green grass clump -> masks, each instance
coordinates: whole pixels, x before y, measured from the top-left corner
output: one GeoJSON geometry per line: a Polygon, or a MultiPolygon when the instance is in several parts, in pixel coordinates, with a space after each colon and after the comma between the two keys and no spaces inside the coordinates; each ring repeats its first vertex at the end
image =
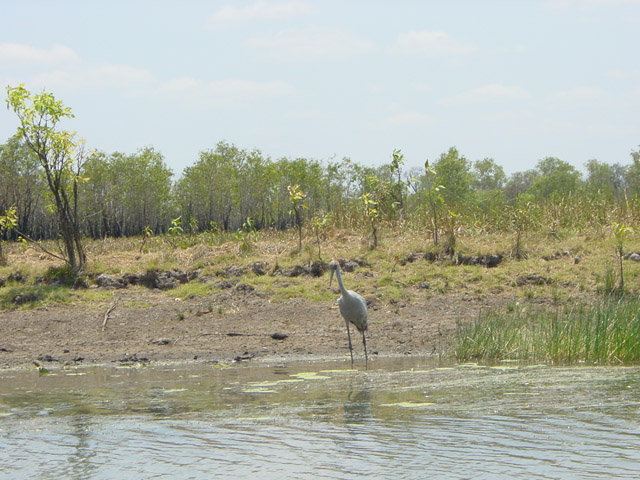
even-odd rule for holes
{"type": "Polygon", "coordinates": [[[27,286],[20,285],[7,287],[0,289],[0,308],[5,309],[11,309],[15,308],[24,309],[29,309],[52,303],[63,304],[69,303],[74,299],[73,291],[68,288],[63,286],[41,285],[37,285],[27,286]]]}
{"type": "Polygon", "coordinates": [[[486,312],[473,322],[458,322],[456,336],[456,357],[460,360],[503,360],[546,361],[556,363],[568,363],[583,362],[608,364],[613,363],[626,363],[640,361],[640,299],[628,297],[609,297],[594,305],[568,305],[554,309],[539,309],[513,308],[504,313],[486,312]]]}
{"type": "Polygon", "coordinates": [[[184,300],[192,296],[200,297],[206,295],[211,292],[212,288],[210,284],[199,282],[196,281],[182,284],[172,290],[171,289],[171,294],[177,298],[184,300]]]}

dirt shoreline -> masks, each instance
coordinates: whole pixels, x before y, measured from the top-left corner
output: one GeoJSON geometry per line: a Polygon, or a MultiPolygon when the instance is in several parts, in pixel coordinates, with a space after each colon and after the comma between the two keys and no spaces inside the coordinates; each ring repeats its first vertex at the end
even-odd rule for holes
{"type": "MultiPolygon", "coordinates": [[[[254,290],[231,289],[185,300],[172,299],[171,292],[141,287],[114,290],[113,301],[73,305],[53,305],[32,310],[0,311],[0,369],[41,366],[50,370],[67,366],[114,365],[178,362],[247,362],[263,360],[280,361],[335,358],[347,360],[349,354],[345,326],[335,302],[313,302],[302,298],[284,302],[271,302],[268,296],[254,290]]],[[[367,340],[370,356],[428,356],[451,350],[457,319],[475,318],[480,310],[504,304],[508,299],[497,296],[435,295],[417,301],[386,304],[372,298],[369,307],[369,329],[367,340]]],[[[362,344],[357,333],[354,338],[354,356],[357,362],[363,360],[362,344]]]]}

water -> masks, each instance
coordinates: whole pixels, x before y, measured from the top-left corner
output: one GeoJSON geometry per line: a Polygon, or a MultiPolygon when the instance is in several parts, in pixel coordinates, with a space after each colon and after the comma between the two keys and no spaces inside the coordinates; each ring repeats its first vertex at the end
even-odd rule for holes
{"type": "Polygon", "coordinates": [[[37,372],[0,372],[0,478],[83,479],[253,478],[346,479],[366,477],[379,479],[474,478],[570,479],[637,478],[640,464],[640,367],[582,367],[512,366],[486,367],[474,365],[440,367],[432,360],[374,360],[368,371],[352,370],[344,362],[226,367],[212,364],[172,367],[72,369],[41,377],[37,372]]]}

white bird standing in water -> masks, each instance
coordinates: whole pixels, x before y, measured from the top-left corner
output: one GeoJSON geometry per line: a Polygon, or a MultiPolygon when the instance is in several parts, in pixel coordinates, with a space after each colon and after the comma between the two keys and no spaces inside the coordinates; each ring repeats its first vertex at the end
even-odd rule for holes
{"type": "Polygon", "coordinates": [[[330,274],[330,286],[335,272],[342,295],[338,300],[339,308],[347,327],[349,346],[352,366],[353,364],[353,350],[350,332],[350,323],[354,324],[357,329],[362,335],[366,366],[368,362],[365,333],[368,327],[367,320],[367,308],[365,299],[357,293],[351,290],[346,289],[342,280],[340,270],[340,266],[337,260],[333,259],[329,264],[330,274]]]}

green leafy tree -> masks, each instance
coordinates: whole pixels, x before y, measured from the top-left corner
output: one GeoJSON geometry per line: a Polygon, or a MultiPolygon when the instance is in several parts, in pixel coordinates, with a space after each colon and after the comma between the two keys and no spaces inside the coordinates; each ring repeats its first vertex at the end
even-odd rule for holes
{"type": "Polygon", "coordinates": [[[441,192],[446,188],[442,185],[436,183],[436,170],[430,165],[428,160],[426,160],[424,168],[425,168],[424,180],[425,186],[425,194],[427,199],[430,222],[432,226],[432,238],[435,246],[438,246],[439,242],[439,224],[438,220],[444,203],[444,198],[441,192]]]}
{"type": "Polygon", "coordinates": [[[379,233],[378,229],[379,221],[384,220],[391,220],[395,218],[397,204],[394,199],[393,190],[393,183],[389,180],[383,178],[379,175],[367,175],[365,179],[365,191],[360,198],[363,203],[365,216],[372,230],[372,243],[371,248],[376,249],[379,243],[379,233]]]}
{"type": "Polygon", "coordinates": [[[278,228],[283,228],[289,223],[291,206],[291,197],[289,191],[289,186],[296,185],[305,193],[305,204],[310,211],[314,212],[322,208],[323,188],[323,182],[324,172],[322,167],[319,162],[302,158],[297,158],[293,160],[282,158],[276,162],[274,175],[275,185],[274,213],[276,220],[276,224],[278,228]]]}
{"type": "Polygon", "coordinates": [[[345,221],[349,216],[349,204],[361,195],[366,175],[372,172],[364,173],[363,167],[347,158],[344,158],[340,161],[332,161],[327,164],[324,174],[322,195],[324,195],[324,199],[323,206],[325,210],[333,214],[334,221],[338,220],[345,221]]]}
{"type": "Polygon", "coordinates": [[[242,225],[234,234],[239,243],[239,249],[241,253],[245,254],[250,252],[253,247],[253,243],[257,242],[258,233],[254,223],[251,217],[247,217],[245,221],[242,225]]]}
{"type": "Polygon", "coordinates": [[[381,220],[394,220],[397,215],[399,205],[394,194],[394,183],[385,175],[381,175],[380,170],[375,174],[366,176],[364,187],[365,192],[370,193],[372,198],[376,201],[379,216],[381,220]]]}
{"type": "Polygon", "coordinates": [[[131,155],[115,152],[108,155],[97,151],[86,160],[83,173],[91,180],[81,185],[83,201],[82,211],[89,234],[95,238],[106,235],[115,237],[140,235],[147,226],[157,233],[163,231],[174,214],[171,195],[172,181],[172,171],[165,165],[163,156],[148,146],[131,155]]]}
{"type": "Polygon", "coordinates": [[[201,152],[198,161],[192,166],[185,169],[182,177],[176,187],[178,202],[182,213],[186,218],[195,217],[200,225],[208,225],[213,220],[225,231],[229,231],[235,225],[239,226],[241,221],[239,213],[240,181],[244,167],[246,156],[246,152],[224,142],[219,142],[215,149],[201,152]]]}
{"type": "Polygon", "coordinates": [[[184,230],[182,226],[182,219],[180,215],[179,217],[171,219],[171,225],[167,231],[172,246],[175,247],[177,243],[177,240],[181,239],[184,233],[184,230]]]}
{"type": "Polygon", "coordinates": [[[581,200],[589,206],[582,209],[588,216],[588,220],[595,228],[600,229],[610,224],[610,217],[615,214],[615,202],[624,197],[624,180],[623,169],[619,164],[614,166],[591,159],[585,165],[587,174],[585,184],[585,197],[581,200]]]}
{"type": "Polygon", "coordinates": [[[390,172],[393,178],[392,182],[391,191],[394,201],[394,206],[397,206],[397,210],[402,213],[404,210],[405,202],[404,198],[405,194],[405,183],[402,179],[402,166],[404,163],[404,156],[399,149],[395,149],[392,153],[392,160],[390,166],[390,172]]]}
{"type": "Polygon", "coordinates": [[[455,147],[451,147],[445,155],[444,152],[434,164],[435,174],[435,184],[443,186],[442,195],[447,209],[451,211],[461,212],[471,197],[471,190],[472,176],[470,172],[470,163],[464,156],[460,156],[459,152],[455,147]]]}
{"type": "Polygon", "coordinates": [[[476,190],[485,191],[500,190],[504,188],[506,181],[506,176],[503,168],[490,158],[483,158],[485,159],[474,162],[472,176],[472,185],[476,190]]]}
{"type": "Polygon", "coordinates": [[[504,209],[504,188],[506,181],[506,176],[502,167],[496,164],[494,160],[490,158],[484,158],[473,163],[472,176],[472,187],[474,191],[475,201],[480,210],[477,214],[483,219],[482,223],[488,226],[492,225],[491,218],[493,217],[492,212],[504,209]]]}
{"type": "Polygon", "coordinates": [[[522,172],[515,172],[509,177],[504,188],[505,198],[509,201],[515,201],[519,195],[526,194],[533,183],[540,175],[538,171],[533,169],[522,172]]]}
{"type": "MultiPolygon", "coordinates": [[[[13,206],[7,209],[3,215],[0,215],[0,235],[4,235],[8,231],[10,231],[16,228],[18,224],[18,218],[16,208],[13,206]]],[[[4,240],[0,238],[0,265],[7,265],[7,259],[3,248],[4,240]]]]}
{"type": "Polygon", "coordinates": [[[124,207],[128,213],[128,228],[125,235],[139,235],[146,225],[151,225],[156,232],[165,224],[171,214],[170,207],[171,180],[173,173],[166,165],[163,156],[152,148],[146,147],[132,155],[126,156],[114,167],[122,179],[120,186],[124,207]]]}
{"type": "Polygon", "coordinates": [[[44,208],[44,200],[45,186],[41,175],[39,162],[33,151],[27,146],[21,134],[17,133],[4,144],[0,146],[0,208],[6,209],[13,205],[19,214],[17,228],[25,232],[31,232],[34,238],[48,237],[48,228],[51,222],[44,208]]]}
{"type": "Polygon", "coordinates": [[[603,196],[610,200],[614,199],[617,189],[621,186],[616,182],[616,178],[614,170],[612,166],[608,164],[600,162],[594,159],[592,159],[585,163],[587,174],[585,185],[586,191],[591,195],[596,195],[603,196]]]}
{"type": "Polygon", "coordinates": [[[85,219],[85,225],[90,236],[97,238],[109,236],[115,237],[123,234],[115,229],[118,208],[122,209],[120,203],[118,187],[117,188],[118,176],[111,170],[108,156],[101,152],[93,152],[88,158],[84,165],[84,173],[91,180],[83,184],[80,189],[83,200],[82,205],[82,212],[85,219]]]}
{"type": "Polygon", "coordinates": [[[309,208],[304,203],[307,196],[299,187],[299,185],[289,185],[288,188],[291,206],[292,208],[290,212],[295,216],[295,224],[298,231],[298,251],[302,251],[302,231],[303,223],[302,214],[303,210],[309,208]]]}
{"type": "Polygon", "coordinates": [[[404,162],[404,157],[400,150],[395,149],[392,154],[392,159],[390,163],[381,166],[373,171],[362,170],[367,173],[364,176],[364,191],[369,192],[377,203],[377,208],[381,220],[393,221],[402,217],[405,207],[406,200],[405,200],[408,183],[403,180],[402,175],[402,166],[404,162]]]}
{"type": "Polygon", "coordinates": [[[171,225],[168,230],[169,235],[173,237],[175,237],[183,235],[184,231],[182,227],[182,221],[181,216],[178,217],[171,220],[171,225]]]}
{"type": "Polygon", "coordinates": [[[275,180],[277,176],[275,167],[271,160],[263,157],[260,151],[255,150],[244,153],[238,180],[238,206],[240,219],[253,218],[257,229],[261,229],[272,225],[274,216],[272,204],[276,194],[275,180]]]}
{"type": "Polygon", "coordinates": [[[84,144],[76,139],[75,133],[60,129],[60,122],[66,118],[72,118],[71,108],[65,106],[50,93],[32,94],[21,85],[17,87],[7,87],[7,107],[17,115],[20,124],[18,130],[28,146],[37,156],[49,189],[57,215],[60,233],[64,247],[64,258],[75,275],[82,270],[87,260],[82,242],[78,206],[78,184],[84,179],[80,175],[85,156],[84,144]]]}
{"type": "Polygon", "coordinates": [[[631,196],[635,196],[640,195],[640,149],[637,151],[631,151],[632,162],[626,169],[625,175],[628,193],[631,196]]]}
{"type": "Polygon", "coordinates": [[[581,184],[581,173],[574,167],[568,163],[553,157],[548,157],[539,161],[535,168],[539,174],[536,179],[532,182],[528,192],[533,194],[538,198],[548,198],[555,200],[565,197],[570,194],[576,194],[581,184]]]}
{"type": "Polygon", "coordinates": [[[330,225],[332,221],[332,215],[322,212],[316,212],[316,213],[311,220],[311,226],[313,233],[316,238],[317,245],[318,249],[318,259],[322,262],[321,249],[321,244],[322,238],[321,238],[330,225]]]}
{"type": "Polygon", "coordinates": [[[372,241],[371,248],[373,249],[377,248],[378,244],[378,235],[377,224],[379,216],[378,202],[373,198],[371,193],[366,192],[360,197],[363,203],[365,215],[370,225],[372,234],[372,241]]]}

